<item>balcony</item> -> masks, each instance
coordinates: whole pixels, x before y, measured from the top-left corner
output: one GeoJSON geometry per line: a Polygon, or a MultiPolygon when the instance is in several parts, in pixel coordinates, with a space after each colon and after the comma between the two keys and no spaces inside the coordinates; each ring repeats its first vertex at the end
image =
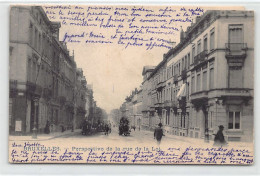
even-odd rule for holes
{"type": "Polygon", "coordinates": [[[166,100],[164,103],[164,107],[167,107],[172,108],[170,107],[174,108],[172,107],[177,107],[177,101],[176,100],[170,101],[172,100],[166,100]]]}
{"type": "Polygon", "coordinates": [[[166,86],[166,85],[165,81],[161,81],[157,84],[156,89],[160,91],[162,88],[166,86]]]}
{"type": "Polygon", "coordinates": [[[198,92],[192,93],[190,97],[190,99],[193,104],[196,103],[201,103],[208,100],[208,91],[200,91],[198,92]]]}
{"type": "Polygon", "coordinates": [[[50,100],[52,95],[52,93],[51,89],[47,88],[44,88],[43,91],[43,97],[48,100],[50,100]]]}
{"type": "Polygon", "coordinates": [[[226,58],[229,59],[233,60],[234,58],[234,60],[245,59],[246,57],[246,52],[248,48],[247,47],[247,43],[227,43],[225,44],[226,50],[226,58]]]}
{"type": "Polygon", "coordinates": [[[42,92],[42,90],[41,86],[38,85],[34,83],[27,81],[26,85],[26,89],[27,93],[34,95],[36,95],[40,96],[42,92]]]}
{"type": "Polygon", "coordinates": [[[193,65],[196,66],[205,61],[207,57],[208,51],[209,50],[205,50],[199,53],[199,54],[194,57],[194,61],[193,65]]]}
{"type": "Polygon", "coordinates": [[[253,90],[252,89],[242,88],[224,88],[222,89],[218,89],[214,90],[214,95],[218,97],[250,97],[254,96],[252,94],[253,90]]]}
{"type": "Polygon", "coordinates": [[[162,107],[163,105],[163,103],[161,102],[156,102],[154,105],[154,107],[162,107]]]}
{"type": "Polygon", "coordinates": [[[166,100],[165,102],[164,100],[164,107],[171,107],[171,101],[170,100],[166,100]]]}
{"type": "Polygon", "coordinates": [[[174,75],[173,80],[174,84],[178,83],[178,75],[174,75]]]}
{"type": "Polygon", "coordinates": [[[182,80],[186,79],[187,77],[187,70],[185,68],[183,71],[182,69],[181,76],[182,80]]]}

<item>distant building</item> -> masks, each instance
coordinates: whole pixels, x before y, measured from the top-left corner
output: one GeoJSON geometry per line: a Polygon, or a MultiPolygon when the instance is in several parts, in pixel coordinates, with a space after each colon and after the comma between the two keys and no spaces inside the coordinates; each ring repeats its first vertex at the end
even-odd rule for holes
{"type": "Polygon", "coordinates": [[[89,84],[87,85],[86,98],[86,103],[85,107],[86,113],[85,117],[86,115],[86,120],[90,122],[92,125],[94,122],[94,114],[96,106],[93,95],[93,86],[89,84]]]}
{"type": "Polygon", "coordinates": [[[150,75],[154,70],[155,66],[144,66],[142,74],[143,75],[142,90],[142,124],[142,128],[145,129],[149,130],[152,126],[151,116],[154,116],[155,110],[151,108],[152,102],[152,81],[149,80],[151,79],[147,79],[151,76],[150,75]]]}
{"type": "Polygon", "coordinates": [[[76,75],[76,90],[75,94],[76,102],[75,106],[76,108],[76,115],[75,122],[76,128],[81,128],[82,123],[87,119],[85,117],[86,113],[86,107],[87,99],[86,101],[87,87],[87,82],[85,76],[83,75],[83,71],[81,68],[77,68],[76,75]]]}

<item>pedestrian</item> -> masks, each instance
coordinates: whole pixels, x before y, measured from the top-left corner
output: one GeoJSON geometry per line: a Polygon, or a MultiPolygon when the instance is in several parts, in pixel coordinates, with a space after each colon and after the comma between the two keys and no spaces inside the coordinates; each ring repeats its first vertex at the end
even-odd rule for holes
{"type": "Polygon", "coordinates": [[[159,145],[160,145],[163,134],[162,123],[159,123],[157,128],[155,129],[154,134],[154,140],[156,138],[158,146],[159,145]]]}
{"type": "Polygon", "coordinates": [[[46,125],[44,129],[45,134],[49,134],[50,132],[50,124],[49,120],[47,120],[46,125]]]}
{"type": "Polygon", "coordinates": [[[108,133],[109,131],[109,127],[106,123],[105,128],[105,135],[106,135],[110,134],[108,133]]]}
{"type": "Polygon", "coordinates": [[[223,133],[224,127],[225,126],[221,125],[219,127],[218,125],[219,129],[216,135],[215,134],[214,142],[214,146],[225,146],[227,144],[224,137],[223,133]]]}

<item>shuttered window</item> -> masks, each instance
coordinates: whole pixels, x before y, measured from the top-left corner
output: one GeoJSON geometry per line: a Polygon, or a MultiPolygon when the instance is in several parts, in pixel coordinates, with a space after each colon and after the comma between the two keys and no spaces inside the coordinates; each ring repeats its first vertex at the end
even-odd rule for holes
{"type": "Polygon", "coordinates": [[[230,66],[229,69],[229,88],[241,88],[243,87],[242,82],[243,82],[242,79],[242,66],[230,66]]]}

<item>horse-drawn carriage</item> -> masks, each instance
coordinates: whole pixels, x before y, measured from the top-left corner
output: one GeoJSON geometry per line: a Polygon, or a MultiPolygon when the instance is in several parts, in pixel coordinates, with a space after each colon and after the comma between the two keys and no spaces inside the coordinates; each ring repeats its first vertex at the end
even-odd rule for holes
{"type": "Polygon", "coordinates": [[[126,117],[122,117],[120,120],[119,127],[119,135],[124,135],[125,136],[130,135],[131,129],[130,131],[129,121],[126,117]]]}
{"type": "Polygon", "coordinates": [[[91,124],[89,122],[85,121],[84,121],[82,125],[82,133],[81,131],[82,135],[88,135],[92,134],[93,130],[91,127],[91,124]]]}

